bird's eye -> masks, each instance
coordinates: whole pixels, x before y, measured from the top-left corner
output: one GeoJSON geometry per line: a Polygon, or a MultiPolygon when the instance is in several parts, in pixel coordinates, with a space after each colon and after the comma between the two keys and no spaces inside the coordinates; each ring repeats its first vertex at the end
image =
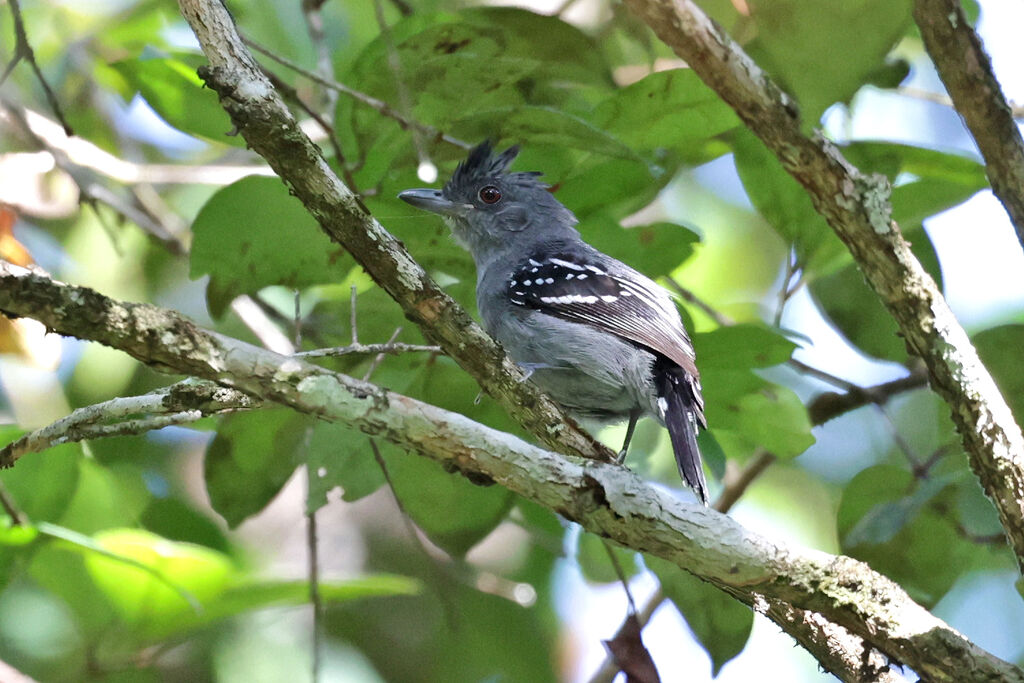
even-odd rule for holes
{"type": "Polygon", "coordinates": [[[491,184],[480,189],[478,195],[481,201],[487,204],[494,204],[500,200],[502,196],[500,190],[491,184]]]}

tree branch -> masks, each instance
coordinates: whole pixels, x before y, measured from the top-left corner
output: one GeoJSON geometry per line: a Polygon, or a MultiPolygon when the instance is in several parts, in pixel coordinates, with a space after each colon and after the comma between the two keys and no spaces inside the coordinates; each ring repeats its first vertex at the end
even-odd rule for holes
{"type": "Polygon", "coordinates": [[[994,192],[1005,208],[1014,226],[1020,243],[1024,248],[1024,141],[979,37],[971,27],[959,0],[915,0],[913,14],[929,54],[958,112],[973,136],[985,160],[987,176],[994,192]]]}
{"type": "Polygon", "coordinates": [[[421,268],[398,241],[361,207],[358,199],[332,172],[318,149],[303,132],[244,45],[224,4],[215,0],[180,0],[181,12],[192,27],[210,63],[199,75],[220,95],[221,103],[251,148],[263,156],[329,236],[347,249],[379,286],[385,289],[431,342],[436,343],[479,383],[509,414],[545,444],[562,452],[608,461],[614,457],[610,450],[582,430],[533,384],[523,381],[524,375],[497,344],[421,268]]]}
{"type": "Polygon", "coordinates": [[[865,176],[852,166],[832,143],[818,135],[811,137],[803,134],[796,102],[783,93],[725,32],[689,0],[626,0],[626,4],[735,110],[748,127],[776,154],[785,169],[807,190],[815,206],[850,251],[867,280],[894,317],[907,344],[927,364],[933,389],[948,403],[972,467],[995,506],[1020,566],[1024,570],[1024,439],[1007,404],[931,277],[926,273],[891,218],[888,183],[880,176],[865,176]]]}
{"type": "Polygon", "coordinates": [[[470,474],[490,478],[514,492],[555,511],[592,532],[630,548],[664,558],[755,607],[777,600],[822,615],[895,661],[902,662],[930,681],[992,680],[1024,682],[1024,672],[982,650],[917,604],[895,583],[853,559],[777,543],[749,531],[718,512],[683,503],[646,484],[625,468],[591,460],[576,462],[455,414],[355,379],[200,328],[179,314],[156,306],[115,301],[92,290],[59,283],[33,271],[0,261],[0,312],[35,318],[55,331],[115,347],[158,369],[204,378],[376,436],[470,474]]]}

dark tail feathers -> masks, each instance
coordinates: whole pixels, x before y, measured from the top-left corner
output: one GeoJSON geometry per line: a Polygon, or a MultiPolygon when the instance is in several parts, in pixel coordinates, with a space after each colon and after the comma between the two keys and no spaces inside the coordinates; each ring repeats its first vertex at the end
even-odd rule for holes
{"type": "Polygon", "coordinates": [[[703,403],[698,382],[681,368],[667,360],[659,359],[654,368],[656,387],[659,399],[659,408],[663,408],[662,417],[668,430],[681,477],[695,492],[697,496],[706,507],[709,503],[709,496],[700,453],[696,439],[698,426],[706,427],[703,415],[703,403]]]}

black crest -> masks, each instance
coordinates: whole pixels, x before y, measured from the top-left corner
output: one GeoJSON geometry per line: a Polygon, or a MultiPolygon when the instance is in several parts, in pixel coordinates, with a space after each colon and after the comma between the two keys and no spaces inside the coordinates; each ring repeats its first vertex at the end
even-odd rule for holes
{"type": "Polygon", "coordinates": [[[533,183],[540,185],[535,179],[542,173],[530,172],[506,174],[507,170],[519,153],[519,147],[515,144],[499,154],[495,154],[490,140],[486,140],[470,151],[466,160],[460,163],[443,190],[446,197],[450,198],[473,193],[484,180],[497,180],[501,178],[512,181],[518,184],[533,183]]]}

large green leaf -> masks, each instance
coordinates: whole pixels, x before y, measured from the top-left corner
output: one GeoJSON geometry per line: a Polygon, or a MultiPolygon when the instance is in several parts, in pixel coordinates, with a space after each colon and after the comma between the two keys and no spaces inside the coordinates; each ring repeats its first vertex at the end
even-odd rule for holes
{"type": "Polygon", "coordinates": [[[897,581],[918,601],[927,606],[933,605],[945,594],[968,566],[977,550],[962,538],[952,521],[940,514],[931,506],[936,500],[947,495],[952,479],[938,477],[918,483],[909,471],[890,465],[878,465],[860,472],[844,489],[837,517],[838,530],[843,551],[863,561],[897,581]]]}
{"type": "Polygon", "coordinates": [[[792,342],[764,326],[742,324],[693,335],[705,401],[708,424],[723,450],[732,457],[746,457],[759,448],[767,449],[780,457],[791,457],[801,453],[814,443],[806,408],[791,390],[764,380],[753,370],[779,364],[789,358],[795,346],[792,342]]]}
{"type": "Polygon", "coordinates": [[[233,527],[262,510],[278,493],[297,466],[300,450],[307,441],[307,431],[313,427],[310,419],[293,411],[282,409],[263,409],[231,414],[221,418],[217,433],[206,452],[204,474],[211,505],[233,527]]]}
{"type": "Polygon", "coordinates": [[[824,0],[817,2],[798,0],[749,0],[750,16],[757,32],[757,39],[748,46],[748,53],[799,101],[806,124],[814,125],[827,107],[838,101],[846,101],[864,84],[874,79],[885,66],[885,57],[911,25],[910,2],[903,0],[824,0]]]}
{"type": "Polygon", "coordinates": [[[634,84],[618,90],[598,105],[593,112],[592,119],[595,124],[637,150],[655,150],[672,147],[690,163],[699,163],[718,155],[705,156],[704,146],[712,138],[739,125],[739,121],[732,109],[726,104],[689,69],[677,69],[653,73],[634,84]]]}
{"type": "Polygon", "coordinates": [[[207,61],[199,55],[185,54],[174,56],[157,55],[144,51],[141,57],[115,62],[112,66],[126,81],[126,95],[130,96],[138,91],[160,116],[171,125],[181,131],[225,144],[244,146],[245,142],[240,135],[228,135],[233,129],[233,125],[214,92],[206,88],[196,72],[197,67],[207,61]]]}
{"type": "Polygon", "coordinates": [[[815,209],[805,189],[785,171],[778,160],[759,139],[745,129],[730,136],[738,174],[753,205],[785,242],[795,250],[799,266],[810,276],[830,272],[839,263],[848,262],[850,258],[842,244],[824,219],[815,209]]]}
{"type": "Polygon", "coordinates": [[[648,568],[658,577],[663,591],[683,616],[697,640],[707,652],[712,662],[712,676],[717,676],[723,665],[736,656],[743,650],[749,638],[753,624],[753,611],[718,588],[697,578],[665,560],[645,554],[644,561],[648,568]]]}
{"type": "Polygon", "coordinates": [[[253,293],[269,285],[281,285],[298,288],[342,280],[352,264],[343,248],[331,242],[301,205],[277,178],[247,177],[221,189],[210,198],[200,211],[193,224],[194,239],[191,254],[191,277],[210,276],[207,292],[208,305],[215,316],[221,316],[231,300],[242,294],[253,293]]]}
{"type": "MultiPolygon", "coordinates": [[[[810,282],[809,289],[825,315],[851,343],[865,353],[880,358],[904,363],[908,357],[906,345],[892,316],[866,282],[858,267],[853,264],[849,264],[839,270],[823,277],[816,278],[810,282]]],[[[942,283],[941,270],[937,255],[927,234],[919,228],[909,235],[912,251],[941,289],[942,283]]]]}
{"type": "Polygon", "coordinates": [[[983,165],[973,158],[925,148],[886,142],[855,142],[843,147],[843,155],[864,173],[882,173],[894,184],[891,198],[893,218],[905,232],[915,229],[924,219],[961,203],[977,192],[987,187],[988,183],[983,165]]]}

